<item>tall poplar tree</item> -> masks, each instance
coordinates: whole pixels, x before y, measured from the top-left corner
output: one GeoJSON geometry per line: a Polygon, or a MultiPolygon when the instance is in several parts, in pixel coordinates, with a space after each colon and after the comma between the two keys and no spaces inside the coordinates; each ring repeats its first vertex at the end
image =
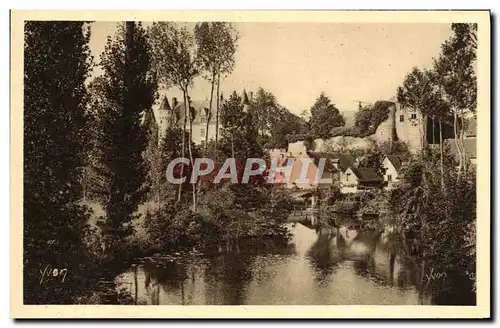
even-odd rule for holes
{"type": "Polygon", "coordinates": [[[219,22],[203,22],[197,24],[194,31],[198,50],[198,58],[204,71],[204,76],[211,84],[211,88],[209,110],[209,115],[207,115],[206,141],[205,145],[208,145],[208,132],[209,122],[211,118],[214,87],[216,95],[216,121],[215,148],[217,151],[219,139],[219,115],[221,102],[220,87],[221,78],[222,80],[233,71],[235,60],[234,58],[237,47],[237,43],[239,36],[235,28],[231,23],[219,22]]]}
{"type": "Polygon", "coordinates": [[[477,59],[477,24],[455,23],[451,27],[453,35],[441,45],[441,53],[434,63],[434,68],[439,83],[452,112],[454,120],[454,129],[456,146],[459,153],[459,173],[463,172],[467,167],[466,155],[463,143],[466,127],[466,117],[476,114],[477,98],[477,75],[476,71],[477,59]]]}
{"type": "Polygon", "coordinates": [[[82,197],[81,176],[84,163],[85,125],[85,111],[87,100],[85,81],[89,74],[91,59],[88,44],[91,32],[85,22],[52,22],[30,21],[25,23],[24,68],[24,176],[23,194],[24,206],[23,210],[24,222],[24,303],[71,302],[72,292],[67,289],[71,285],[75,285],[80,266],[84,264],[84,252],[82,252],[82,240],[87,227],[88,213],[79,203],[82,197]],[[60,284],[40,283],[40,274],[48,264],[53,268],[66,268],[73,271],[73,275],[68,275],[65,285],[60,284]]]}
{"type": "Polygon", "coordinates": [[[101,223],[107,249],[119,246],[131,232],[131,223],[138,206],[143,200],[147,191],[146,184],[146,165],[143,159],[143,153],[147,146],[147,129],[141,122],[142,115],[146,114],[153,105],[156,95],[157,85],[151,73],[151,52],[145,31],[139,23],[127,22],[120,27],[114,38],[108,38],[104,52],[101,56],[101,64],[105,74],[95,82],[100,84],[94,88],[99,90],[100,101],[95,105],[101,107],[96,110],[100,123],[100,130],[97,137],[98,158],[102,198],[106,216],[101,223]]]}
{"type": "MultiPolygon", "coordinates": [[[[195,118],[195,112],[190,105],[189,89],[193,84],[194,78],[198,76],[200,72],[193,34],[187,28],[171,22],[156,22],[149,28],[149,33],[154,56],[153,57],[154,69],[161,83],[167,88],[174,86],[178,87],[183,93],[184,111],[184,123],[182,133],[182,157],[185,153],[185,140],[187,124],[189,122],[190,129],[189,134],[190,141],[192,141],[192,123],[195,118]]],[[[192,188],[193,210],[196,211],[196,185],[193,183],[192,188]]],[[[188,142],[188,151],[192,163],[194,163],[192,142],[188,142]]],[[[181,201],[183,184],[179,184],[178,201],[181,201]]],[[[181,175],[184,175],[184,166],[181,166],[181,175]]]]}

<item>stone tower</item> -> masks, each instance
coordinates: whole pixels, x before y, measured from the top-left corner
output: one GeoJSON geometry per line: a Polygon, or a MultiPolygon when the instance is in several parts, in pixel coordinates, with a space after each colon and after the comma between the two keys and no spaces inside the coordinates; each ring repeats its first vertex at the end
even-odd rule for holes
{"type": "MultiPolygon", "coordinates": [[[[161,102],[157,112],[158,112],[157,125],[158,123],[158,141],[159,143],[164,139],[167,128],[171,127],[175,122],[175,115],[170,105],[166,96],[165,95],[161,102]]],[[[172,99],[176,102],[176,97],[172,99]]]]}
{"type": "Polygon", "coordinates": [[[242,95],[242,99],[243,111],[245,113],[249,113],[250,111],[250,101],[246,92],[246,90],[244,90],[242,95]]]}
{"type": "Polygon", "coordinates": [[[397,135],[400,141],[404,142],[408,147],[409,152],[414,154],[420,152],[423,146],[424,139],[422,139],[424,134],[423,130],[424,126],[423,117],[421,113],[411,108],[402,108],[400,104],[396,104],[396,117],[395,122],[397,135]]]}
{"type": "Polygon", "coordinates": [[[374,104],[374,106],[383,106],[388,108],[388,116],[387,120],[381,123],[377,128],[375,132],[374,138],[378,143],[387,142],[393,142],[398,140],[398,136],[396,130],[395,122],[396,110],[396,105],[394,102],[384,101],[379,101],[374,104]]]}

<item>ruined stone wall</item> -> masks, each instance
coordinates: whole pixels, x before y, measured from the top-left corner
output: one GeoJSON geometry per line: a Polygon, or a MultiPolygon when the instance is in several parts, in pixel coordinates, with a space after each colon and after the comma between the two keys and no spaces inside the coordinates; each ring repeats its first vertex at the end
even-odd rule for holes
{"type": "Polygon", "coordinates": [[[389,107],[388,119],[380,124],[377,128],[375,133],[370,137],[378,143],[388,142],[395,141],[396,128],[395,127],[395,120],[396,104],[389,107]]]}
{"type": "Polygon", "coordinates": [[[414,154],[419,152],[422,148],[423,123],[423,119],[422,115],[418,112],[414,110],[410,109],[403,109],[398,105],[397,105],[395,122],[396,132],[399,140],[403,142],[407,145],[410,152],[414,154]]]}
{"type": "MultiPolygon", "coordinates": [[[[372,148],[375,142],[379,144],[394,141],[401,141],[405,143],[411,153],[418,153],[422,147],[422,141],[423,127],[422,116],[416,111],[409,109],[403,109],[396,103],[388,109],[390,109],[387,119],[378,126],[374,134],[363,138],[348,136],[338,136],[326,140],[318,139],[314,141],[315,146],[314,151],[338,151],[360,149],[366,150],[372,148]]],[[[288,153],[295,156],[306,151],[302,140],[289,144],[288,153]]]]}

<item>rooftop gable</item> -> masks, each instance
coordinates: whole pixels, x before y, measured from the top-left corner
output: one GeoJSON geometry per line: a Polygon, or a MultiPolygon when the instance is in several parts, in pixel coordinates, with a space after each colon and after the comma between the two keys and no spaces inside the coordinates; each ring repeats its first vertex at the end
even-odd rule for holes
{"type": "Polygon", "coordinates": [[[383,181],[383,178],[376,173],[373,169],[369,168],[365,168],[349,167],[360,181],[383,181]]]}
{"type": "Polygon", "coordinates": [[[386,157],[397,171],[401,168],[402,162],[401,164],[401,159],[396,155],[387,155],[386,157]]]}

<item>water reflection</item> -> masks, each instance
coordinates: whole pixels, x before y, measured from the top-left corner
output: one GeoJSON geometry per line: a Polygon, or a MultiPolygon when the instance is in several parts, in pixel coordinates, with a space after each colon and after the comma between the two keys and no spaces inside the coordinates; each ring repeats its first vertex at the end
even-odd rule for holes
{"type": "Polygon", "coordinates": [[[288,226],[294,237],[287,247],[268,247],[265,252],[260,252],[256,249],[243,248],[240,252],[214,256],[194,256],[176,261],[160,257],[146,260],[124,272],[116,278],[117,288],[125,288],[132,295],[135,304],[217,304],[226,305],[233,304],[266,305],[293,304],[297,305],[308,304],[324,305],[331,304],[418,304],[418,297],[415,289],[410,286],[411,275],[398,258],[391,254],[383,236],[375,232],[361,232],[340,228],[319,234],[301,224],[288,226]]]}

